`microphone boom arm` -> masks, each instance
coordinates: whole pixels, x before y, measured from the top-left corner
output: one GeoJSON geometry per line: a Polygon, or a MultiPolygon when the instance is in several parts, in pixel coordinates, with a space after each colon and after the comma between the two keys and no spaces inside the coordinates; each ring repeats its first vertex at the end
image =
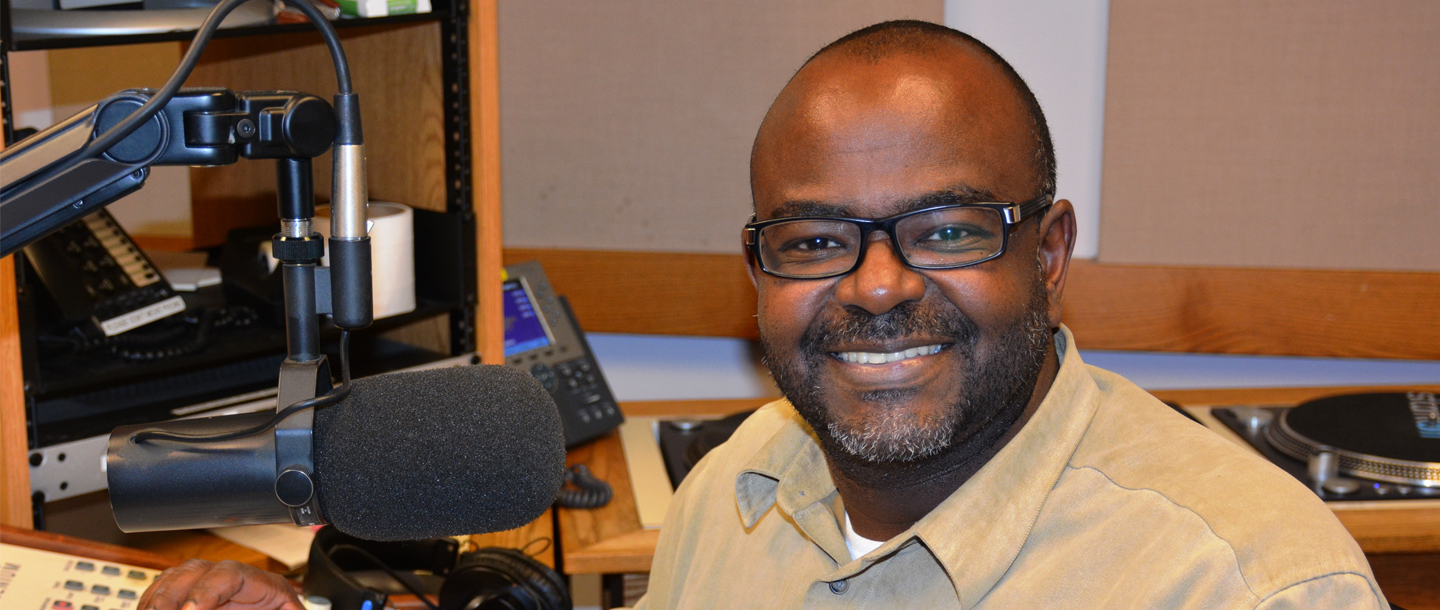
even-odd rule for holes
{"type": "Polygon", "coordinates": [[[240,159],[277,159],[281,231],[272,241],[273,252],[282,263],[287,319],[287,360],[282,364],[275,417],[260,426],[192,435],[144,429],[111,441],[111,455],[122,455],[115,447],[152,440],[230,442],[250,438],[274,427],[273,497],[282,506],[255,507],[261,511],[286,510],[297,525],[323,523],[313,473],[313,407],[340,401],[349,393],[348,331],[367,327],[373,320],[370,252],[363,142],[358,97],[353,90],[347,61],[335,27],[307,0],[282,0],[305,14],[324,39],[333,60],[338,88],[334,107],[314,96],[284,91],[234,92],[224,89],[180,89],[224,17],[246,0],[220,0],[201,26],[175,72],[159,90],[137,89],[123,91],[0,152],[0,257],[8,255],[143,186],[151,165],[225,165],[240,159]],[[312,157],[334,148],[331,248],[334,272],[319,266],[325,244],[311,226],[314,215],[312,157]],[[328,364],[318,348],[319,314],[328,312],[341,330],[342,385],[332,390],[328,364]]]}

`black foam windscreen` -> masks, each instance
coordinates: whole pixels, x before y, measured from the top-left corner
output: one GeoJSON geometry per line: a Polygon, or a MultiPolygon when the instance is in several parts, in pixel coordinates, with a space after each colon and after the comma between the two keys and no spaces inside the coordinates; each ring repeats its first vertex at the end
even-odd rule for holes
{"type": "Polygon", "coordinates": [[[557,407],[540,383],[520,370],[489,365],[460,367],[381,375],[353,381],[351,394],[341,403],[315,411],[314,464],[322,513],[338,530],[360,538],[381,541],[408,540],[499,531],[520,527],[538,517],[550,506],[563,482],[565,461],[564,439],[557,407]]]}

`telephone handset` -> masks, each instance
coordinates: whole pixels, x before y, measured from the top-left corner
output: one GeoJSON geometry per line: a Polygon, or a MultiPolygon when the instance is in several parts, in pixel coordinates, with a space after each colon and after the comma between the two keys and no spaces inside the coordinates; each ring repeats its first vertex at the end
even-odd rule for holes
{"type": "Polygon", "coordinates": [[[505,361],[507,365],[530,373],[550,392],[559,409],[567,448],[595,438],[619,426],[624,419],[597,362],[564,297],[556,295],[539,263],[532,261],[506,267],[503,288],[505,361]]]}
{"type": "Polygon", "coordinates": [[[66,320],[75,326],[90,322],[108,338],[186,310],[186,306],[157,268],[106,210],[101,209],[24,248],[25,254],[66,320]]]}

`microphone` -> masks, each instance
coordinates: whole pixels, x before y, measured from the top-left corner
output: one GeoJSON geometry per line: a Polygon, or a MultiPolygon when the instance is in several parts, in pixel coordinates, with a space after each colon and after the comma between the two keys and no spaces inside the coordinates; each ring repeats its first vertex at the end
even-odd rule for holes
{"type": "MultiPolygon", "coordinates": [[[[553,502],[564,479],[565,449],[558,409],[547,391],[530,375],[508,367],[481,365],[387,374],[352,381],[351,394],[337,404],[315,409],[313,431],[314,482],[322,519],[354,537],[379,541],[409,540],[501,531],[519,527],[540,516],[553,502]]],[[[135,441],[132,437],[143,429],[185,434],[215,434],[247,429],[268,420],[274,413],[267,412],[119,427],[112,432],[106,457],[111,506],[121,531],[133,532],[292,522],[290,508],[279,500],[274,430],[218,442],[192,442],[157,438],[135,441]]]]}

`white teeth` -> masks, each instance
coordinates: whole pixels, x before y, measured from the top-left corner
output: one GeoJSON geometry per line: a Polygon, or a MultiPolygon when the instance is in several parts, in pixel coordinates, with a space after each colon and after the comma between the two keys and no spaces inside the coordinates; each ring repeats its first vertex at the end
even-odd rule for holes
{"type": "Polygon", "coordinates": [[[880,364],[900,361],[921,356],[930,355],[939,352],[942,346],[937,344],[910,348],[903,351],[890,353],[852,352],[840,352],[835,354],[847,363],[870,364],[880,364]]]}

